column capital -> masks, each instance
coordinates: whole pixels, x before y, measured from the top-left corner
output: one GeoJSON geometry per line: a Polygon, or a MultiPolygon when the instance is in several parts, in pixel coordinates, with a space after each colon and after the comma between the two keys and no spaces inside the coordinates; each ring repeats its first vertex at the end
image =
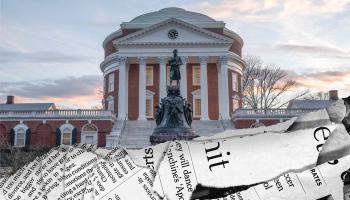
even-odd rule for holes
{"type": "Polygon", "coordinates": [[[200,56],[198,57],[201,64],[207,64],[209,57],[210,56],[200,56]]]}
{"type": "Polygon", "coordinates": [[[161,65],[165,65],[168,59],[168,57],[166,56],[159,56],[158,58],[159,62],[161,65]]]}
{"type": "Polygon", "coordinates": [[[141,56],[139,57],[138,58],[139,64],[144,65],[146,64],[147,57],[141,56]]]}
{"type": "Polygon", "coordinates": [[[127,61],[127,57],[123,56],[119,56],[118,59],[120,65],[125,65],[127,61]]]}
{"type": "Polygon", "coordinates": [[[226,64],[228,62],[229,56],[225,55],[221,55],[219,58],[221,63],[226,64]]]}
{"type": "Polygon", "coordinates": [[[188,58],[190,57],[187,56],[180,56],[180,57],[183,62],[183,63],[187,63],[188,62],[188,58]]]}

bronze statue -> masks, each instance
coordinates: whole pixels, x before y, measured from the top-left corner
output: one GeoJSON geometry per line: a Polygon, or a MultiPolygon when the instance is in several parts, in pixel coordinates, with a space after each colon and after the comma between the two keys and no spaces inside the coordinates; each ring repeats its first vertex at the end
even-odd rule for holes
{"type": "Polygon", "coordinates": [[[168,61],[168,63],[170,66],[170,85],[172,85],[172,81],[175,80],[176,82],[177,80],[176,85],[179,89],[179,80],[181,80],[181,76],[179,67],[183,64],[182,60],[181,59],[177,54],[177,49],[174,49],[173,52],[173,57],[172,59],[168,61]]]}

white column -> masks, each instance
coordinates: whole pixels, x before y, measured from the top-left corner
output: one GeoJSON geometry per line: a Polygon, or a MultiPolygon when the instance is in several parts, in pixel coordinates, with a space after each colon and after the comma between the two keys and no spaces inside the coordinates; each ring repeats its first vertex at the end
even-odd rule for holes
{"type": "Polygon", "coordinates": [[[160,80],[159,87],[159,94],[160,100],[165,97],[166,97],[167,93],[166,92],[166,85],[167,87],[166,78],[166,67],[167,57],[158,57],[159,61],[159,82],[160,80]]]}
{"type": "Polygon", "coordinates": [[[139,115],[138,120],[146,120],[146,81],[146,57],[140,57],[138,58],[139,62],[139,115]]]}
{"type": "Polygon", "coordinates": [[[201,94],[201,120],[209,120],[208,113],[208,92],[207,73],[207,67],[208,57],[206,56],[201,56],[199,58],[201,70],[201,86],[200,84],[201,90],[200,88],[201,94]]]}
{"type": "Polygon", "coordinates": [[[187,56],[183,56],[182,58],[181,56],[181,59],[183,63],[182,67],[181,65],[180,68],[181,79],[180,82],[180,89],[181,95],[182,97],[187,99],[187,64],[188,58],[187,56]]]}
{"type": "Polygon", "coordinates": [[[219,96],[220,108],[220,112],[223,119],[230,119],[229,110],[229,102],[230,98],[229,97],[228,78],[228,57],[226,56],[221,56],[220,59],[220,74],[221,72],[220,79],[220,92],[221,94],[219,96]]]}
{"type": "Polygon", "coordinates": [[[126,91],[127,89],[125,85],[126,81],[126,66],[127,58],[125,57],[120,57],[119,60],[119,74],[118,93],[118,119],[123,120],[125,119],[126,113],[126,91]]]}

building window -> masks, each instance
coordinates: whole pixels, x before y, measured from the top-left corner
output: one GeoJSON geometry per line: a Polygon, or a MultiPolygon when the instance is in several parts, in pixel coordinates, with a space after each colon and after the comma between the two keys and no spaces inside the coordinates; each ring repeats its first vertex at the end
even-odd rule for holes
{"type": "Polygon", "coordinates": [[[194,98],[194,101],[193,105],[194,103],[193,110],[194,108],[193,113],[194,117],[201,117],[201,99],[199,98],[194,98]]]}
{"type": "Polygon", "coordinates": [[[110,73],[112,74],[109,74],[108,79],[108,92],[113,92],[114,90],[114,73],[110,73]]]}
{"type": "Polygon", "coordinates": [[[153,66],[146,66],[146,85],[148,86],[152,86],[153,84],[153,66]]]}
{"type": "Polygon", "coordinates": [[[155,93],[149,90],[146,90],[146,114],[145,112],[146,118],[151,118],[155,117],[153,115],[153,103],[154,95],[155,93]]]}
{"type": "Polygon", "coordinates": [[[86,136],[85,139],[85,144],[94,144],[94,137],[92,136],[86,136]]]}
{"type": "Polygon", "coordinates": [[[238,92],[238,74],[234,73],[232,73],[232,90],[238,92]]]}
{"type": "Polygon", "coordinates": [[[25,142],[26,130],[22,128],[21,128],[17,130],[16,133],[16,141],[15,146],[20,147],[21,147],[25,146],[25,142]]]}
{"type": "Polygon", "coordinates": [[[65,129],[64,129],[62,137],[62,144],[67,145],[71,145],[71,142],[72,130],[67,128],[65,129]]]}
{"type": "Polygon", "coordinates": [[[81,142],[87,144],[97,144],[98,142],[98,127],[93,124],[89,123],[89,124],[84,125],[82,129],[81,138],[81,142]]]}
{"type": "Polygon", "coordinates": [[[111,99],[109,100],[108,101],[108,108],[107,109],[114,112],[114,101],[115,100],[111,99]]]}
{"type": "Polygon", "coordinates": [[[201,73],[200,66],[193,66],[193,85],[195,86],[199,86],[201,82],[201,73]]]}
{"type": "Polygon", "coordinates": [[[232,99],[232,109],[233,113],[236,109],[239,109],[239,101],[236,99],[232,99]]]}

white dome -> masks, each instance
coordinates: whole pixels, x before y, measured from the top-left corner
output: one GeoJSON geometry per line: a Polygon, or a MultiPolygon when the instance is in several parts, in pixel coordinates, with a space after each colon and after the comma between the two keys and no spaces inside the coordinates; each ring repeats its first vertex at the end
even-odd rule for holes
{"type": "Polygon", "coordinates": [[[140,23],[155,24],[160,22],[166,19],[172,18],[176,18],[183,21],[190,23],[214,22],[218,22],[217,21],[203,14],[187,11],[181,8],[173,7],[168,7],[170,8],[165,8],[158,11],[154,12],[147,13],[139,16],[130,21],[129,23],[140,23]]]}

